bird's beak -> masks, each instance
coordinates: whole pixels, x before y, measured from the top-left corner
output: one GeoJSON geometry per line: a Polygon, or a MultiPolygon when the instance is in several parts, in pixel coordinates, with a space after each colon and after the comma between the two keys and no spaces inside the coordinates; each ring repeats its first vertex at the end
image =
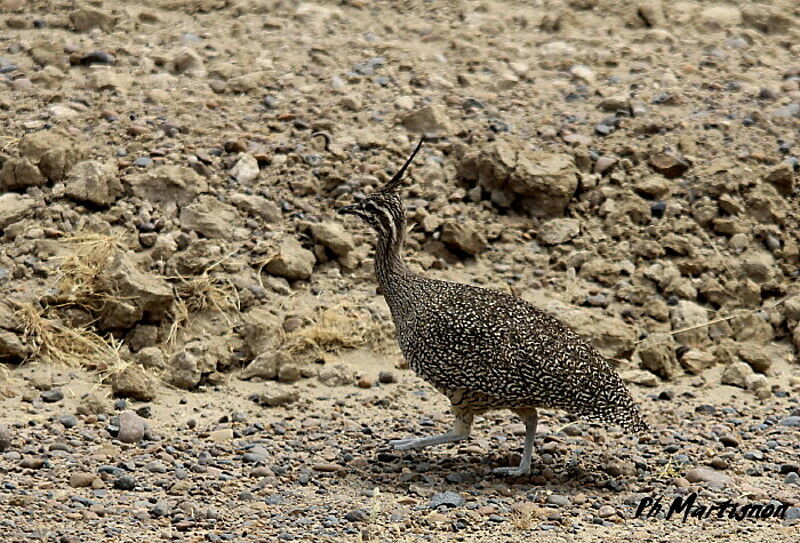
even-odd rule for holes
{"type": "Polygon", "coordinates": [[[360,208],[359,204],[353,204],[344,206],[337,209],[337,214],[351,214],[355,215],[360,208]]]}

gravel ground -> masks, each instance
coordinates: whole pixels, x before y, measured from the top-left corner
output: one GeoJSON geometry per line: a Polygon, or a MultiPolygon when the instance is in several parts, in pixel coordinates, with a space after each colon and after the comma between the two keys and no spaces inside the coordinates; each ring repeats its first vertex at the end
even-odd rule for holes
{"type": "Polygon", "coordinates": [[[800,210],[797,181],[800,119],[800,13],[795,2],[630,2],[602,0],[404,2],[221,0],[74,1],[0,0],[0,525],[4,541],[530,541],[797,541],[800,523],[800,272],[800,210]],[[638,439],[552,411],[542,415],[531,477],[507,480],[491,474],[493,467],[518,463],[525,429],[506,412],[481,417],[469,442],[416,452],[390,451],[388,439],[442,432],[449,428],[446,400],[403,367],[386,305],[375,289],[370,257],[372,234],[331,210],[388,179],[423,132],[428,137],[402,192],[413,224],[405,251],[412,270],[513,292],[557,314],[615,362],[655,431],[638,439]],[[696,492],[698,503],[771,503],[788,507],[784,519],[633,518],[643,497],[687,498],[696,492]]]}

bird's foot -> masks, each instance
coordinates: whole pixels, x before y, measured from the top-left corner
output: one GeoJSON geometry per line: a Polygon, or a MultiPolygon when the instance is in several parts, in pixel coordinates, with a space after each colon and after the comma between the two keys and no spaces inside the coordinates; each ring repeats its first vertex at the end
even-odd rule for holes
{"type": "Polygon", "coordinates": [[[389,441],[389,444],[396,450],[405,450],[417,448],[421,448],[440,444],[462,440],[467,438],[469,436],[461,434],[449,433],[435,436],[419,438],[409,438],[389,441]]]}
{"type": "Polygon", "coordinates": [[[513,477],[517,477],[526,476],[530,474],[530,467],[518,466],[516,467],[501,467],[493,469],[493,474],[513,477]]]}
{"type": "Polygon", "coordinates": [[[403,450],[407,449],[414,448],[414,443],[421,440],[418,438],[408,438],[404,439],[390,440],[389,445],[396,450],[403,450]]]}

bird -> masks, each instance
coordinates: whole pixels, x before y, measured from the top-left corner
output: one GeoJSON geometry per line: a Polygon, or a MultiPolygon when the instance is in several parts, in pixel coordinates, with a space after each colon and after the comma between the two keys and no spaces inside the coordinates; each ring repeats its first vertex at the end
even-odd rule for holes
{"type": "Polygon", "coordinates": [[[596,349],[555,316],[512,294],[462,283],[436,279],[412,272],[406,264],[403,255],[404,239],[407,233],[407,221],[399,191],[404,174],[423,144],[423,136],[404,164],[385,185],[351,204],[338,208],[338,214],[357,216],[377,233],[374,255],[375,276],[395,324],[397,341],[410,369],[449,399],[455,419],[452,429],[441,435],[393,440],[388,443],[397,450],[415,449],[468,439],[475,416],[496,410],[509,410],[521,417],[525,426],[525,439],[519,466],[496,468],[495,473],[522,477],[530,473],[539,409],[560,409],[591,421],[618,425],[628,434],[648,431],[648,425],[623,381],[610,364],[596,349]]]}

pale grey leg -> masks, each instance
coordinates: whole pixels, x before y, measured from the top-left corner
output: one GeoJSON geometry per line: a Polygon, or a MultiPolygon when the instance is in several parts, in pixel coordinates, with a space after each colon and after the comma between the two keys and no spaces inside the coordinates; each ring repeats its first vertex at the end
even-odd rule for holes
{"type": "Polygon", "coordinates": [[[430,437],[416,438],[409,438],[389,441],[395,450],[403,450],[426,447],[445,443],[463,440],[469,437],[471,426],[475,415],[471,411],[454,408],[455,420],[453,430],[447,433],[430,437]]]}
{"type": "Polygon", "coordinates": [[[525,440],[521,462],[518,467],[503,467],[494,469],[494,473],[512,476],[521,476],[530,474],[532,452],[534,447],[534,441],[538,419],[538,415],[536,409],[527,410],[523,413],[519,413],[523,418],[526,430],[525,440]]]}

